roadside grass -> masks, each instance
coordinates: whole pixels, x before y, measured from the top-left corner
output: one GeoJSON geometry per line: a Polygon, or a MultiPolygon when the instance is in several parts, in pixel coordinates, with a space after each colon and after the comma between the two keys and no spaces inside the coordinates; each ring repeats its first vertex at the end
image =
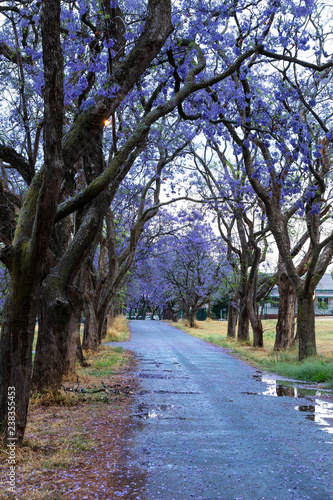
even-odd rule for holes
{"type": "Polygon", "coordinates": [[[291,357],[288,353],[282,353],[278,355],[277,359],[274,359],[272,354],[272,359],[267,359],[261,366],[268,371],[272,371],[280,375],[299,380],[303,380],[315,383],[325,383],[328,387],[333,389],[333,360],[318,356],[308,358],[301,362],[297,361],[296,357],[293,353],[291,357]]]}
{"type": "MultiPolygon", "coordinates": [[[[14,495],[8,491],[4,479],[8,454],[3,443],[0,443],[0,466],[4,471],[0,480],[0,498],[19,498],[23,500],[62,498],[59,489],[49,488],[48,484],[54,482],[58,470],[68,470],[72,467],[80,467],[84,454],[97,453],[100,447],[98,440],[104,437],[94,433],[94,422],[106,416],[104,421],[110,421],[110,416],[120,411],[120,406],[127,396],[133,393],[127,381],[123,381],[122,374],[133,362],[133,356],[121,348],[101,345],[97,352],[84,352],[88,367],[82,367],[77,364],[76,381],[64,379],[62,390],[55,392],[36,393],[31,398],[25,437],[22,448],[16,448],[15,465],[19,491],[14,495]],[[36,483],[43,482],[37,489],[36,483]]],[[[127,323],[120,322],[121,335],[125,335],[125,327],[129,330],[127,323]]]]}
{"type": "Polygon", "coordinates": [[[89,366],[85,367],[77,367],[76,373],[81,380],[88,381],[96,381],[102,378],[109,377],[115,374],[126,362],[126,358],[124,355],[124,351],[122,347],[114,347],[101,344],[97,352],[91,351],[85,352],[85,360],[89,366]]]}
{"type": "Polygon", "coordinates": [[[130,332],[128,324],[129,324],[128,320],[124,315],[116,316],[112,324],[108,329],[104,342],[110,342],[114,341],[117,342],[121,342],[130,340],[130,332]]]}
{"type": "Polygon", "coordinates": [[[297,345],[286,352],[274,352],[273,350],[275,339],[276,320],[263,320],[264,332],[264,348],[256,348],[252,347],[253,338],[251,328],[250,331],[250,341],[246,342],[239,342],[235,339],[227,337],[227,322],[207,320],[202,322],[197,322],[197,328],[191,329],[187,326],[184,320],[174,323],[173,326],[182,329],[191,335],[228,349],[242,359],[259,368],[287,377],[310,382],[323,383],[328,387],[333,388],[333,319],[325,318],[318,318],[316,321],[316,330],[317,356],[311,357],[299,363],[298,358],[297,345]]]}

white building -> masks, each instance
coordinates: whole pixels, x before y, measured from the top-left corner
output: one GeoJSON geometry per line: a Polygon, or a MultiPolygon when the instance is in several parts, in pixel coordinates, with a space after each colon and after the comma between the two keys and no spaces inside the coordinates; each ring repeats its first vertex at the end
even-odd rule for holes
{"type": "MultiPolygon", "coordinates": [[[[325,274],[317,285],[315,293],[315,312],[316,316],[330,315],[331,317],[333,314],[333,280],[331,274],[325,274]]],[[[264,318],[272,318],[277,317],[279,308],[279,295],[278,288],[279,287],[275,286],[272,291],[269,298],[265,304],[264,309],[264,318]]],[[[296,313],[297,311],[297,304],[296,306],[296,313]]]]}

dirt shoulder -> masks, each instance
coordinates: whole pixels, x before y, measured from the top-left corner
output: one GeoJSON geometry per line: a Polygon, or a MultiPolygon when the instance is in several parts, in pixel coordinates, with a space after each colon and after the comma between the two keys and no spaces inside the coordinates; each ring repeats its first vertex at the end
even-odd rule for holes
{"type": "Polygon", "coordinates": [[[141,499],[140,495],[145,479],[132,463],[130,446],[132,434],[137,430],[137,421],[131,417],[134,394],[137,390],[137,382],[135,376],[135,357],[127,350],[123,354],[125,359],[118,373],[103,378],[104,390],[91,394],[83,392],[94,390],[88,377],[78,383],[65,383],[68,392],[63,391],[58,404],[46,405],[48,400],[33,402],[30,407],[23,449],[16,450],[16,488],[15,493],[8,491],[8,468],[6,451],[1,453],[0,463],[2,469],[0,491],[0,498],[29,500],[46,499],[50,500],[63,499],[141,499]],[[70,390],[79,387],[80,392],[71,394],[70,390]],[[129,486],[131,493],[127,494],[129,486]]]}

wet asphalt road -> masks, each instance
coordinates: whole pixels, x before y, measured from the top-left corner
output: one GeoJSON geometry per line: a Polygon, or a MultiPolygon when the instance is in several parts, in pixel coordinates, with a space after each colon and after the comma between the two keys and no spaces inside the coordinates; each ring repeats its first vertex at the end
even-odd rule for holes
{"type": "Polygon", "coordinates": [[[124,498],[171,500],[203,499],[208,500],[311,499],[326,500],[333,499],[333,435],[328,429],[305,417],[300,405],[310,405],[309,401],[291,397],[272,397],[255,369],[234,358],[222,349],[206,343],[159,321],[131,321],[132,340],[122,346],[135,352],[139,360],[138,373],[141,389],[138,395],[132,418],[141,423],[131,442],[135,456],[134,466],[146,474],[146,492],[132,497],[130,483],[124,498]]]}

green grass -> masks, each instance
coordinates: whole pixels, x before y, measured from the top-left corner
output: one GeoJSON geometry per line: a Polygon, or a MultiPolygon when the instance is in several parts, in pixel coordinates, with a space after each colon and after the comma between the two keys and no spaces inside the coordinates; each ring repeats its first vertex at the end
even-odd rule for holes
{"type": "Polygon", "coordinates": [[[119,346],[113,348],[114,352],[121,353],[123,352],[123,347],[119,346]]]}
{"type": "Polygon", "coordinates": [[[299,380],[317,383],[324,383],[329,387],[333,388],[333,319],[325,318],[316,319],[316,339],[318,356],[308,358],[302,362],[298,361],[298,357],[297,346],[285,352],[277,353],[273,351],[275,335],[276,320],[263,320],[264,332],[264,348],[256,348],[252,347],[252,334],[250,333],[250,342],[239,342],[235,339],[227,337],[227,322],[212,321],[198,322],[197,328],[191,329],[187,327],[184,321],[173,324],[175,326],[198,338],[226,348],[245,361],[259,368],[276,373],[282,376],[299,380]]]}
{"type": "Polygon", "coordinates": [[[271,359],[264,360],[262,363],[262,367],[269,371],[273,371],[278,374],[291,378],[317,383],[327,383],[329,387],[333,387],[333,360],[325,359],[318,356],[308,358],[300,362],[296,360],[294,355],[291,356],[286,353],[281,353],[275,360],[273,354],[271,359]]]}
{"type": "Polygon", "coordinates": [[[84,375],[89,376],[101,378],[105,378],[117,373],[121,367],[127,360],[123,354],[123,349],[124,348],[120,347],[100,346],[97,357],[93,352],[88,358],[87,356],[87,361],[90,366],[77,370],[77,374],[79,375],[83,372],[84,375]]]}

